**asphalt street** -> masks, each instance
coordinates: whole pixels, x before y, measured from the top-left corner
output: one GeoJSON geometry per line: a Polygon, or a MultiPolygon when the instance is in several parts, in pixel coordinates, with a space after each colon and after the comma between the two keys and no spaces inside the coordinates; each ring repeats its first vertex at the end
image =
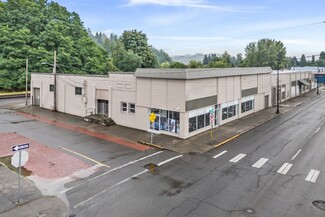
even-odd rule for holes
{"type": "MultiPolygon", "coordinates": [[[[64,177],[45,181],[38,177],[31,178],[44,193],[57,196],[63,200],[70,209],[70,213],[80,217],[96,216],[101,217],[109,217],[194,216],[218,217],[229,216],[259,216],[263,217],[274,216],[325,216],[325,211],[314,206],[312,202],[319,200],[325,201],[325,179],[323,166],[325,162],[325,149],[323,141],[325,140],[325,95],[323,94],[255,129],[222,146],[207,153],[199,155],[181,155],[177,153],[152,149],[144,151],[140,151],[98,139],[78,132],[74,132],[44,123],[29,120],[16,114],[12,110],[0,109],[0,133],[15,132],[24,138],[30,139],[57,151],[73,157],[87,164],[93,170],[87,170],[84,174],[74,173],[68,178],[64,177]]],[[[52,174],[57,170],[51,170],[52,174]]],[[[320,204],[321,208],[325,206],[320,204]]]]}
{"type": "Polygon", "coordinates": [[[325,200],[325,190],[324,186],[325,178],[323,170],[325,149],[323,142],[325,138],[325,99],[322,95],[259,127],[243,135],[237,139],[221,147],[203,155],[188,155],[180,156],[174,153],[164,152],[111,173],[104,173],[100,176],[77,184],[69,190],[65,192],[70,202],[70,208],[80,216],[178,216],[305,216],[325,216],[325,211],[313,206],[314,201],[325,200]],[[162,165],[158,163],[165,159],[170,161],[162,165]],[[153,164],[152,169],[146,170],[148,164],[153,164]]]}

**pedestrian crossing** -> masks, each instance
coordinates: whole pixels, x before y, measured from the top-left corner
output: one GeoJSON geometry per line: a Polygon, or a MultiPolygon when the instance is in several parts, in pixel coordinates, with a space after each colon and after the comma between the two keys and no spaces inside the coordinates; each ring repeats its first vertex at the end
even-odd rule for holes
{"type": "MultiPolygon", "coordinates": [[[[305,179],[305,181],[313,183],[317,183],[316,182],[320,174],[320,171],[315,169],[311,169],[305,179]]],[[[293,164],[291,163],[286,162],[281,165],[281,166],[277,171],[277,173],[284,175],[286,175],[290,170],[293,166],[293,164]]],[[[253,164],[252,167],[258,169],[263,167],[269,160],[268,158],[264,158],[262,157],[253,164]]],[[[234,163],[236,163],[235,164],[244,159],[247,155],[248,154],[242,153],[239,154],[229,160],[229,162],[234,163]]],[[[220,157],[228,152],[229,151],[225,150],[212,157],[215,159],[219,157],[220,157]]]]}

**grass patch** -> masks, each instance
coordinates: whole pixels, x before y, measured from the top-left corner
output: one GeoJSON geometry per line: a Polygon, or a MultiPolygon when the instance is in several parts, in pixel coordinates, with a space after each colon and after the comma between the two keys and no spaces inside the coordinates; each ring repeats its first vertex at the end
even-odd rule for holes
{"type": "MultiPolygon", "coordinates": [[[[18,173],[18,168],[15,168],[15,167],[11,165],[11,157],[13,156],[6,156],[4,157],[0,157],[0,167],[4,165],[11,170],[17,173],[18,173]]],[[[21,175],[26,176],[24,177],[29,176],[33,175],[32,174],[32,171],[27,170],[25,167],[21,167],[21,175]]]]}

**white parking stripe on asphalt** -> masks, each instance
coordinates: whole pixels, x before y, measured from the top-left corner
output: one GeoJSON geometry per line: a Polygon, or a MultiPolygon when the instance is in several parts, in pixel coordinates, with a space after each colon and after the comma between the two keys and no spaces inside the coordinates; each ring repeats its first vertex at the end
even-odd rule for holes
{"type": "Polygon", "coordinates": [[[236,163],[246,156],[247,155],[242,153],[238,155],[230,160],[228,161],[231,162],[236,163]]]}
{"type": "Polygon", "coordinates": [[[228,151],[226,150],[214,156],[213,158],[217,158],[226,153],[228,151]]]}
{"type": "Polygon", "coordinates": [[[260,158],[256,163],[252,165],[252,167],[259,168],[263,166],[269,159],[265,158],[260,158]]]}
{"type": "Polygon", "coordinates": [[[316,181],[320,173],[320,171],[312,169],[311,170],[307,176],[305,180],[311,182],[316,183],[316,181]]]}
{"type": "Polygon", "coordinates": [[[292,164],[288,163],[284,163],[277,172],[281,174],[285,174],[284,175],[289,171],[292,166],[292,164]]]}

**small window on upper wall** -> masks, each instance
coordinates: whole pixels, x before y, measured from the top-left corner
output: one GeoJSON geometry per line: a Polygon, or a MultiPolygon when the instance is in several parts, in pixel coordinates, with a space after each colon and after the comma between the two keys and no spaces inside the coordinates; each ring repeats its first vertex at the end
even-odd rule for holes
{"type": "Polygon", "coordinates": [[[75,87],[75,95],[82,95],[82,88],[80,87],[75,87]]]}
{"type": "Polygon", "coordinates": [[[121,102],[121,112],[127,112],[127,103],[125,102],[121,102]]]}
{"type": "Polygon", "coordinates": [[[135,113],[135,104],[133,103],[129,103],[129,113],[135,113]]]}
{"type": "Polygon", "coordinates": [[[50,92],[54,92],[54,85],[52,84],[50,84],[49,89],[50,92]]]}

